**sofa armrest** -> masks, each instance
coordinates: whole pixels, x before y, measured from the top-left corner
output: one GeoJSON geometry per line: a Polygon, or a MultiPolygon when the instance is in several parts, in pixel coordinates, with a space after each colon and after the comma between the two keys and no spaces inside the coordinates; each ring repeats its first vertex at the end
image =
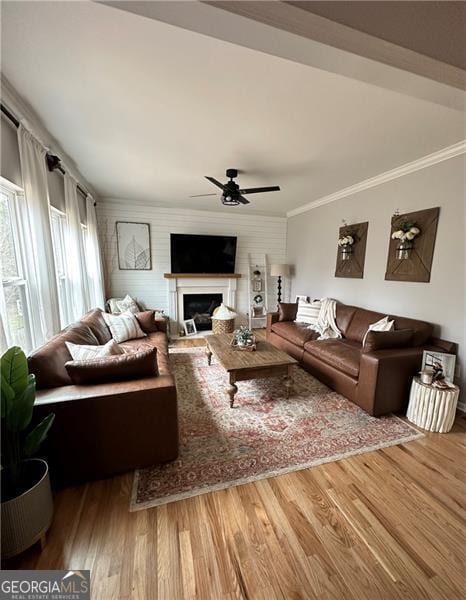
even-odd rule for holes
{"type": "MultiPolygon", "coordinates": [[[[81,400],[85,400],[90,398],[97,401],[101,398],[112,397],[116,395],[129,398],[137,392],[147,392],[164,388],[175,387],[174,379],[172,375],[161,375],[159,376],[147,377],[116,382],[85,385],[70,385],[53,388],[37,390],[36,395],[35,407],[46,405],[58,405],[62,403],[76,402],[81,400]]],[[[51,406],[50,410],[54,410],[51,406]]]]}
{"type": "Polygon", "coordinates": [[[157,326],[157,330],[161,332],[167,333],[167,332],[169,325],[169,319],[156,319],[155,321],[157,326]]]}
{"type": "Polygon", "coordinates": [[[278,312],[274,312],[272,313],[268,313],[267,316],[267,323],[266,328],[269,333],[270,333],[272,324],[278,321],[279,317],[279,313],[278,312]]]}
{"type": "Polygon", "coordinates": [[[412,378],[420,369],[422,364],[423,347],[413,347],[409,348],[380,350],[361,354],[357,399],[357,404],[374,416],[403,411],[406,407],[412,378]]]}
{"type": "Polygon", "coordinates": [[[54,481],[63,484],[99,479],[175,459],[178,453],[178,423],[176,390],[172,376],[167,375],[109,384],[69,386],[47,390],[39,390],[34,408],[34,420],[39,420],[51,412],[55,413],[55,420],[44,446],[44,451],[48,458],[54,481]]]}

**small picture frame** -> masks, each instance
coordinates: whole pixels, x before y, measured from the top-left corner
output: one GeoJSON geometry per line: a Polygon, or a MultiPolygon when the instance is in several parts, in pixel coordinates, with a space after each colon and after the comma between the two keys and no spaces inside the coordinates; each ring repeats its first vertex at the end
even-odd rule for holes
{"type": "Polygon", "coordinates": [[[183,328],[186,336],[188,336],[193,335],[197,333],[197,330],[196,325],[194,319],[188,319],[183,321],[183,328]]]}
{"type": "Polygon", "coordinates": [[[262,280],[260,279],[256,280],[253,280],[253,291],[256,292],[261,292],[262,290],[262,280]]]}
{"type": "Polygon", "coordinates": [[[422,371],[427,367],[438,368],[442,369],[445,381],[449,383],[454,383],[455,372],[456,356],[452,354],[430,351],[423,351],[422,371]]]}
{"type": "Polygon", "coordinates": [[[296,295],[295,302],[295,303],[304,302],[309,302],[309,296],[301,295],[296,295]]]}

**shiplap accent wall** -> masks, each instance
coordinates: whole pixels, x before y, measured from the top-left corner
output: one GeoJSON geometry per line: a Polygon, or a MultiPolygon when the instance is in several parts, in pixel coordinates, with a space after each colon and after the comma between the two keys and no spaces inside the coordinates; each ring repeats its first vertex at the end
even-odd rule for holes
{"type": "MultiPolygon", "coordinates": [[[[170,233],[176,233],[237,236],[236,272],[242,274],[242,278],[238,281],[237,300],[237,308],[244,322],[248,308],[247,278],[248,274],[248,252],[254,261],[259,260],[262,254],[266,252],[269,263],[275,262],[282,263],[286,262],[286,218],[235,213],[234,207],[229,212],[203,211],[161,207],[105,199],[99,200],[97,209],[99,228],[105,267],[108,297],[118,297],[130,294],[149,308],[159,308],[168,312],[168,285],[162,274],[170,271],[170,233]],[[118,269],[115,225],[116,221],[150,222],[151,235],[152,271],[124,271],[118,269]]],[[[276,301],[276,278],[269,278],[269,310],[274,308],[276,301]]]]}

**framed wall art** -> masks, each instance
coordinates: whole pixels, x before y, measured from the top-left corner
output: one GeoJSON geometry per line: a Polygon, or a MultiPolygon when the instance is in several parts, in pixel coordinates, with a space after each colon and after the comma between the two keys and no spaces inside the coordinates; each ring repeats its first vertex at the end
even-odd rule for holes
{"type": "Polygon", "coordinates": [[[435,371],[440,371],[443,375],[446,381],[450,383],[454,383],[455,373],[456,356],[453,354],[444,353],[432,351],[423,351],[422,370],[428,367],[434,368],[435,371]]]}
{"type": "Polygon", "coordinates": [[[363,278],[364,274],[364,270],[366,247],[368,227],[368,222],[353,224],[340,227],[338,241],[335,277],[350,278],[363,278]]]}
{"type": "Polygon", "coordinates": [[[117,244],[118,261],[120,270],[152,270],[151,257],[151,248],[150,227],[150,223],[124,222],[116,222],[117,244]]]}
{"type": "Polygon", "coordinates": [[[404,214],[396,214],[392,216],[390,235],[390,239],[385,280],[415,282],[430,282],[432,263],[438,223],[440,208],[436,207],[428,209],[404,214]]]}

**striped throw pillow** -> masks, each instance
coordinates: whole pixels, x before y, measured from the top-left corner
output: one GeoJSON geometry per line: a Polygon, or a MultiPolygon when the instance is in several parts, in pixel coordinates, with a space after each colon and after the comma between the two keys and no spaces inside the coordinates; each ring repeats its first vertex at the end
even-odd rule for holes
{"type": "Polygon", "coordinates": [[[113,355],[124,354],[123,350],[118,345],[114,339],[112,339],[104,345],[80,345],[69,342],[65,342],[66,345],[71,355],[73,360],[91,360],[96,358],[100,358],[113,355]]]}
{"type": "Polygon", "coordinates": [[[134,314],[130,312],[126,312],[119,315],[114,315],[107,313],[103,313],[103,316],[110,329],[113,339],[119,343],[129,340],[145,337],[146,335],[142,330],[134,314]]]}
{"type": "Polygon", "coordinates": [[[321,305],[321,300],[316,300],[309,302],[299,301],[296,319],[296,322],[304,323],[310,325],[314,324],[318,321],[321,305]]]}

